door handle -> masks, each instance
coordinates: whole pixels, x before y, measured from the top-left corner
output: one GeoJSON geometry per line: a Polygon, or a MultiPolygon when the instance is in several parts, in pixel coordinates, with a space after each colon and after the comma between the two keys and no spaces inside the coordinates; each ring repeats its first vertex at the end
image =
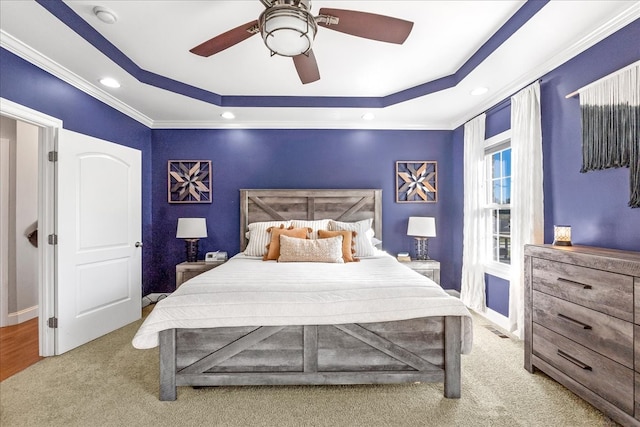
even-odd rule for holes
{"type": "Polygon", "coordinates": [[[141,242],[136,242],[135,245],[135,247],[143,247],[143,243],[141,242]]]}

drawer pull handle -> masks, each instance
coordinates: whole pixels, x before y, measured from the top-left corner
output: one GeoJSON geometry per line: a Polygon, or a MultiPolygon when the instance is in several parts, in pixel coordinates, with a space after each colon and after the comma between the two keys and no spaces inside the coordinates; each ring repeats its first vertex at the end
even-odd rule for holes
{"type": "Polygon", "coordinates": [[[582,287],[583,289],[588,290],[592,289],[592,286],[590,285],[571,280],[562,278],[557,278],[557,281],[582,287]]]}
{"type": "Polygon", "coordinates": [[[558,349],[557,351],[557,355],[563,358],[584,370],[592,371],[592,367],[583,363],[581,361],[558,349]]]}
{"type": "Polygon", "coordinates": [[[557,316],[562,319],[569,322],[574,324],[586,330],[589,330],[593,328],[589,325],[572,318],[568,316],[566,316],[558,312],[557,316]]]}

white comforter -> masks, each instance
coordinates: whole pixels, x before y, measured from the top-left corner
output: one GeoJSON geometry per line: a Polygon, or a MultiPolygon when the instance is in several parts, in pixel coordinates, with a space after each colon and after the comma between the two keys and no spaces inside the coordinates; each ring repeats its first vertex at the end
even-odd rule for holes
{"type": "Polygon", "coordinates": [[[462,353],[469,353],[472,343],[472,320],[469,312],[460,300],[447,294],[440,286],[398,262],[390,256],[381,252],[380,256],[362,259],[358,262],[343,264],[317,263],[280,263],[273,261],[264,261],[239,254],[224,264],[190,280],[178,288],[173,294],[159,302],[140,327],[133,340],[134,347],[142,349],[158,346],[158,331],[174,328],[198,328],[244,326],[309,325],[379,322],[432,316],[455,315],[462,316],[462,353]]]}

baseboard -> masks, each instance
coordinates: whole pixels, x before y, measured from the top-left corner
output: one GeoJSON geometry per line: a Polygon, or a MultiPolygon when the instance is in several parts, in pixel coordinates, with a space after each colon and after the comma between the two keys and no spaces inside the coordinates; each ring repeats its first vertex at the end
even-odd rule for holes
{"type": "Polygon", "coordinates": [[[170,295],[172,293],[150,293],[142,298],[142,306],[143,308],[151,304],[154,304],[170,295]]]}
{"type": "Polygon", "coordinates": [[[38,317],[38,306],[36,305],[13,313],[9,313],[6,326],[16,325],[38,317]]]}
{"type": "Polygon", "coordinates": [[[478,314],[506,331],[509,331],[509,318],[489,308],[487,308],[485,312],[475,311],[478,314]]]}

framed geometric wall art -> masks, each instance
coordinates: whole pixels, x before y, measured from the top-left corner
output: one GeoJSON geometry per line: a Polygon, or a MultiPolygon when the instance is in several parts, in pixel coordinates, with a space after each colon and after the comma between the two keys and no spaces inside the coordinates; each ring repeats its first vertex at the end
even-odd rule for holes
{"type": "Polygon", "coordinates": [[[211,184],[211,161],[201,160],[170,160],[168,163],[168,203],[212,203],[211,184]]]}
{"type": "Polygon", "coordinates": [[[396,203],[432,203],[437,202],[437,161],[396,161],[396,203]]]}

